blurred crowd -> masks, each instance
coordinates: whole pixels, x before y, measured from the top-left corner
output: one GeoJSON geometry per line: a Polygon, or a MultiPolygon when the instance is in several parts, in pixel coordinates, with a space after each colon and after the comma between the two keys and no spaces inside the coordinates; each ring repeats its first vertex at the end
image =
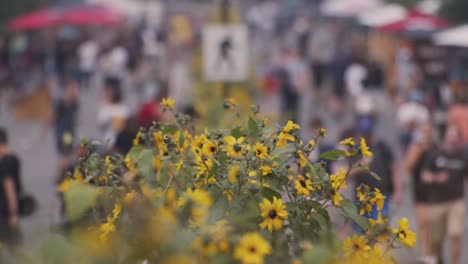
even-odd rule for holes
{"type": "MultiPolygon", "coordinates": [[[[374,158],[359,160],[380,176],[381,180],[377,180],[365,171],[355,171],[352,178],[356,185],[364,184],[370,188],[379,188],[386,199],[380,214],[375,209],[367,216],[378,219],[391,217],[391,203],[398,205],[402,202],[406,184],[410,183],[417,219],[421,260],[431,264],[442,258],[442,243],[446,237],[450,239],[450,263],[459,263],[465,221],[464,180],[468,172],[466,149],[468,141],[468,96],[466,85],[456,73],[459,68],[446,67],[443,74],[430,75],[417,60],[417,46],[406,38],[399,38],[390,64],[369,51],[368,31],[346,21],[322,18],[314,4],[303,6],[285,4],[278,1],[264,1],[248,8],[244,15],[250,31],[251,57],[257,81],[255,87],[256,101],[266,115],[275,116],[278,123],[293,119],[306,129],[305,138],[322,127],[337,131],[326,139],[309,158],[316,161],[321,153],[339,146],[341,140],[352,137],[357,145],[362,137],[369,143],[374,158]],[[377,134],[377,127],[383,122],[393,130],[377,134]],[[388,139],[397,136],[396,142],[388,139]]],[[[55,145],[60,161],[59,175],[63,176],[73,168],[73,164],[82,153],[78,143],[77,127],[79,120],[81,94],[96,89],[100,97],[95,120],[105,152],[113,151],[124,154],[128,152],[139,129],[165,118],[160,105],[161,98],[170,96],[176,100],[176,109],[192,116],[198,115],[193,105],[195,80],[192,59],[201,45],[200,26],[193,24],[191,29],[175,35],[175,30],[190,22],[169,23],[164,20],[159,25],[150,27],[142,23],[122,28],[96,30],[92,28],[79,29],[67,27],[26,36],[21,34],[0,40],[0,94],[8,94],[15,98],[23,96],[36,87],[46,86],[51,95],[54,115],[47,121],[54,133],[55,145]],[[134,93],[138,99],[136,107],[129,104],[125,96],[129,93],[134,93]]],[[[9,150],[2,151],[2,145],[8,145],[7,136],[0,136],[0,165],[9,150]]],[[[331,174],[340,163],[327,165],[327,169],[331,174]]],[[[11,176],[1,172],[1,177],[11,176]]]]}

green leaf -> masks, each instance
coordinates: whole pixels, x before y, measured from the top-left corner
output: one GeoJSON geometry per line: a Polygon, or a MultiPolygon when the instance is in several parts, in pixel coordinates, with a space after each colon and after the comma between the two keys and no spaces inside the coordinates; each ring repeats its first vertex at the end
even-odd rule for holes
{"type": "Polygon", "coordinates": [[[214,224],[217,221],[221,219],[225,216],[226,210],[229,205],[229,203],[227,199],[224,195],[222,195],[218,197],[218,198],[214,203],[210,210],[209,221],[209,222],[214,224]]]}
{"type": "Polygon", "coordinates": [[[345,199],[341,204],[342,209],[345,216],[352,220],[357,224],[364,230],[366,231],[370,228],[370,224],[367,218],[363,216],[360,215],[356,206],[353,202],[347,199],[345,199]]]}
{"type": "Polygon", "coordinates": [[[177,126],[173,125],[165,125],[163,129],[162,130],[164,134],[173,134],[179,130],[177,126]]]}
{"type": "Polygon", "coordinates": [[[42,256],[43,263],[58,264],[65,263],[68,261],[72,251],[72,247],[67,239],[60,235],[52,235],[46,239],[41,246],[40,252],[42,256]]]}
{"type": "Polygon", "coordinates": [[[281,198],[281,194],[278,192],[271,189],[272,188],[263,187],[261,191],[263,197],[266,198],[271,201],[273,200],[273,197],[281,198]]]}
{"type": "Polygon", "coordinates": [[[230,134],[232,134],[230,135],[237,139],[243,136],[243,133],[240,127],[237,127],[232,129],[230,134]]]}
{"type": "Polygon", "coordinates": [[[72,221],[76,220],[83,216],[86,211],[95,205],[97,197],[99,193],[98,189],[89,185],[77,182],[72,182],[64,194],[64,199],[66,204],[67,212],[67,216],[71,222],[72,221]]]}
{"type": "Polygon", "coordinates": [[[343,150],[335,149],[333,150],[327,151],[321,154],[320,157],[321,158],[329,160],[336,160],[340,158],[345,156],[345,152],[343,150]]]}
{"type": "Polygon", "coordinates": [[[313,248],[305,252],[303,256],[304,260],[304,263],[327,263],[331,260],[330,259],[332,256],[331,252],[328,248],[323,245],[317,244],[316,246],[315,243],[313,248]]]}
{"type": "Polygon", "coordinates": [[[248,125],[248,135],[253,138],[257,138],[260,131],[260,128],[255,120],[250,117],[249,116],[248,125]]]}

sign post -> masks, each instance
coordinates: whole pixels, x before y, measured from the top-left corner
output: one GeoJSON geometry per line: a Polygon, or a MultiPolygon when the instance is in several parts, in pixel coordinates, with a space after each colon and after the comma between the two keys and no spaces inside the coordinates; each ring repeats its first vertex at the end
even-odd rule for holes
{"type": "Polygon", "coordinates": [[[208,24],[203,29],[203,70],[205,80],[212,82],[223,82],[223,98],[228,97],[230,88],[232,82],[239,82],[247,80],[248,76],[248,32],[247,27],[243,24],[232,24],[230,14],[231,5],[230,0],[221,0],[220,9],[221,24],[208,24]]]}

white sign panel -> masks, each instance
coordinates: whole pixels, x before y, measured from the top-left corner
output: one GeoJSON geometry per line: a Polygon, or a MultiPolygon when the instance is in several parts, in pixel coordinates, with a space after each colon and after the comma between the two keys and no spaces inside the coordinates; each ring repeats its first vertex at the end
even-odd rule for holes
{"type": "Polygon", "coordinates": [[[208,25],[203,28],[203,62],[204,76],[207,81],[244,81],[247,79],[249,66],[248,61],[248,31],[246,25],[208,25]]]}

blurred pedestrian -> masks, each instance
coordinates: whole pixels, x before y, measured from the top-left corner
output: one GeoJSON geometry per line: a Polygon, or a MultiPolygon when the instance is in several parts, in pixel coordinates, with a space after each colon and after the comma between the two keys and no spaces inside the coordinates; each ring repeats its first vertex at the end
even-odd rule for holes
{"type": "Polygon", "coordinates": [[[61,96],[54,103],[54,107],[53,124],[56,148],[58,153],[63,156],[71,153],[76,134],[76,128],[78,120],[79,98],[79,90],[77,82],[72,78],[67,78],[64,82],[61,96]]]}
{"type": "Polygon", "coordinates": [[[467,173],[468,161],[460,142],[461,138],[460,130],[455,125],[449,125],[446,130],[441,143],[433,153],[429,157],[425,164],[421,179],[424,184],[429,185],[428,189],[427,198],[428,203],[427,208],[430,234],[428,234],[430,251],[431,256],[436,256],[438,260],[441,264],[443,258],[442,247],[444,239],[448,238],[450,242],[450,263],[457,264],[460,260],[462,241],[465,226],[464,179],[467,173]]]}
{"type": "Polygon", "coordinates": [[[89,88],[91,83],[92,75],[93,77],[96,64],[99,51],[99,47],[96,41],[90,38],[83,42],[78,48],[79,69],[80,71],[80,86],[84,88],[89,88]]]}
{"type": "Polygon", "coordinates": [[[412,179],[413,192],[413,198],[415,205],[416,218],[418,222],[418,242],[420,246],[420,250],[421,260],[423,260],[430,256],[429,241],[428,236],[430,231],[429,226],[427,206],[429,201],[428,192],[431,186],[422,181],[422,175],[424,163],[428,160],[430,155],[435,151],[436,147],[433,137],[433,129],[432,124],[430,122],[419,125],[418,129],[413,137],[411,144],[404,158],[405,162],[405,167],[410,174],[412,179]]]}
{"type": "MultiPolygon", "coordinates": [[[[379,175],[380,180],[372,176],[369,172],[359,169],[353,172],[353,176],[357,187],[362,184],[367,185],[372,190],[377,187],[385,197],[383,207],[380,212],[384,218],[390,218],[390,203],[399,204],[402,199],[403,191],[400,176],[399,178],[397,164],[395,156],[392,150],[387,143],[374,137],[373,132],[373,128],[358,126],[357,131],[358,135],[365,139],[373,153],[371,157],[363,157],[360,162],[362,164],[368,166],[371,171],[379,175]]],[[[371,213],[365,215],[373,219],[377,219],[379,211],[378,212],[377,208],[374,204],[371,213]]]]}
{"type": "Polygon", "coordinates": [[[8,134],[4,128],[0,127],[0,242],[4,245],[14,254],[18,256],[27,257],[29,254],[22,248],[22,234],[20,226],[19,209],[19,198],[22,192],[21,169],[21,165],[20,160],[16,154],[12,151],[8,143],[8,134]]]}
{"type": "Polygon", "coordinates": [[[113,146],[118,132],[122,130],[125,126],[127,119],[130,115],[130,111],[127,105],[123,101],[123,93],[121,87],[121,83],[120,79],[109,77],[105,79],[102,96],[97,115],[97,123],[102,133],[102,137],[106,145],[110,148],[113,146]]]}
{"type": "Polygon", "coordinates": [[[405,153],[411,141],[411,138],[416,128],[420,125],[429,121],[430,115],[428,108],[424,104],[424,92],[417,90],[413,90],[410,94],[407,101],[400,105],[396,113],[396,122],[399,129],[399,136],[400,146],[404,154],[405,153]]]}

